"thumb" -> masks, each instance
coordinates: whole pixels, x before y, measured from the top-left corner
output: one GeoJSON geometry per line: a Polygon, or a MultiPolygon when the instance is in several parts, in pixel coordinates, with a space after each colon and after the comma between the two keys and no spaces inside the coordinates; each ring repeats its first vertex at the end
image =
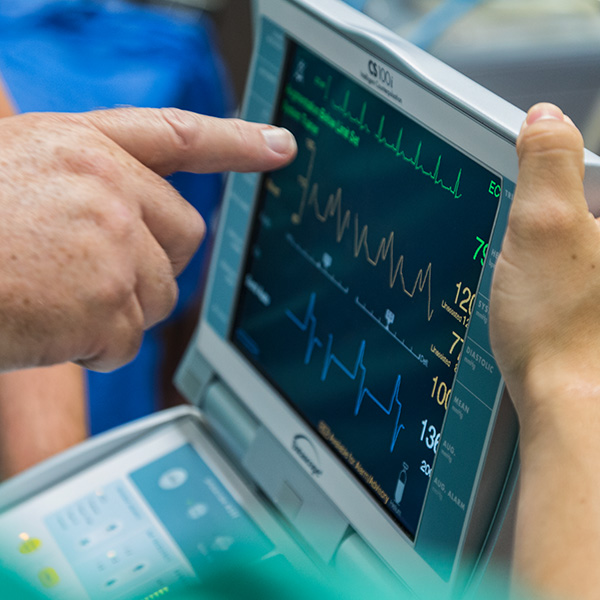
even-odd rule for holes
{"type": "MultiPolygon", "coordinates": [[[[590,280],[589,253],[595,249],[598,229],[588,209],[583,190],[584,159],[582,138],[575,126],[557,107],[549,104],[538,104],[531,108],[517,140],[519,167],[516,190],[500,255],[495,267],[490,304],[490,336],[493,350],[511,393],[518,397],[526,382],[526,372],[532,362],[556,349],[566,340],[572,339],[571,321],[565,316],[572,313],[573,297],[581,293],[590,280]]],[[[596,297],[582,293],[581,297],[596,297]]]]}
{"type": "Polygon", "coordinates": [[[577,221],[588,212],[583,185],[584,167],[583,140],[580,133],[569,118],[564,115],[560,109],[553,105],[542,103],[531,108],[517,140],[517,151],[519,159],[519,172],[515,197],[511,211],[510,227],[517,230],[517,234],[525,234],[522,239],[536,241],[538,237],[551,233],[556,229],[577,221]]]}
{"type": "Polygon", "coordinates": [[[141,108],[124,108],[89,112],[74,116],[99,130],[146,166],[163,176],[178,171],[187,171],[199,173],[227,171],[238,171],[242,172],[272,170],[283,166],[292,160],[296,153],[296,143],[292,134],[285,129],[236,119],[221,119],[172,108],[159,109],[141,108]]]}

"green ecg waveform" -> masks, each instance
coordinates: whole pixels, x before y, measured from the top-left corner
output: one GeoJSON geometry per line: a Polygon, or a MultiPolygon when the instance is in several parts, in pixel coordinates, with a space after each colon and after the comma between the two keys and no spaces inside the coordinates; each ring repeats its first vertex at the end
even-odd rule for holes
{"type": "Polygon", "coordinates": [[[382,115],[380,121],[379,128],[375,138],[389,149],[395,152],[395,155],[413,166],[415,170],[421,173],[432,180],[434,184],[451,193],[455,199],[459,199],[463,195],[458,192],[462,171],[460,168],[454,185],[446,185],[438,174],[441,166],[442,155],[439,154],[434,171],[427,171],[420,163],[420,158],[422,147],[422,141],[419,142],[415,156],[412,158],[405,153],[401,148],[403,132],[403,127],[399,131],[397,139],[394,144],[390,144],[383,135],[383,129],[386,116],[382,115]]]}
{"type": "Polygon", "coordinates": [[[360,117],[356,118],[352,114],[348,109],[350,91],[348,90],[345,95],[343,103],[340,105],[336,104],[333,100],[331,102],[333,109],[339,112],[351,122],[358,126],[360,130],[370,134],[371,131],[365,121],[367,107],[367,103],[365,100],[362,105],[360,117]]]}
{"type": "MultiPolygon", "coordinates": [[[[455,199],[459,199],[462,195],[459,190],[462,173],[462,169],[460,169],[453,185],[446,184],[440,175],[440,171],[443,155],[439,154],[433,170],[427,170],[421,162],[421,155],[423,142],[419,141],[414,157],[408,155],[402,147],[402,139],[404,132],[404,127],[400,129],[395,143],[390,143],[384,135],[385,115],[381,115],[377,131],[374,136],[376,140],[394,153],[396,157],[400,158],[410,165],[418,172],[433,181],[434,185],[438,185],[444,190],[452,194],[455,199]]],[[[344,95],[342,103],[338,104],[332,98],[330,102],[332,109],[341,115],[361,131],[365,133],[372,133],[366,121],[368,105],[367,101],[363,101],[358,118],[349,109],[351,93],[348,89],[344,95]]],[[[323,90],[324,100],[328,101],[331,85],[331,75],[326,81],[317,76],[314,80],[315,86],[323,90]]]]}

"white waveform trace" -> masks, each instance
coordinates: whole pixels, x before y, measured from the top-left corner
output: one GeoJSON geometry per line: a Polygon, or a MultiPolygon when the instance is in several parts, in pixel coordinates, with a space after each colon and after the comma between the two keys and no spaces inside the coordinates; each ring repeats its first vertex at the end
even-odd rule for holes
{"type": "Polygon", "coordinates": [[[331,261],[326,259],[322,262],[313,258],[295,239],[291,233],[287,233],[285,237],[292,247],[311,264],[332,283],[345,294],[349,293],[349,288],[344,286],[341,282],[336,279],[332,274],[328,272],[327,267],[331,265],[331,261]],[[324,265],[323,262],[329,263],[324,265]]]}
{"type": "Polygon", "coordinates": [[[381,327],[391,336],[408,352],[425,367],[429,367],[429,361],[421,353],[417,354],[404,340],[399,338],[395,332],[391,331],[389,326],[393,320],[388,320],[388,314],[386,311],[386,321],[385,323],[375,316],[373,312],[368,309],[365,305],[361,303],[357,295],[355,298],[355,304],[366,314],[381,327]]]}

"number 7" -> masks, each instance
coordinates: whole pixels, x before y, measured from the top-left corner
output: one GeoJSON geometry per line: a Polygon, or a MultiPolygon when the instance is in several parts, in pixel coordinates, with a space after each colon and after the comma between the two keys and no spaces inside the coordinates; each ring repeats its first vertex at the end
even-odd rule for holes
{"type": "Polygon", "coordinates": [[[450,349],[450,354],[452,354],[457,344],[457,343],[461,342],[461,344],[464,340],[464,339],[460,337],[457,333],[453,331],[452,333],[455,337],[456,338],[450,349]]]}
{"type": "Polygon", "coordinates": [[[473,256],[473,260],[474,260],[478,257],[477,256],[484,246],[486,246],[486,242],[478,236],[477,235],[476,239],[479,243],[479,245],[475,252],[473,256]]]}

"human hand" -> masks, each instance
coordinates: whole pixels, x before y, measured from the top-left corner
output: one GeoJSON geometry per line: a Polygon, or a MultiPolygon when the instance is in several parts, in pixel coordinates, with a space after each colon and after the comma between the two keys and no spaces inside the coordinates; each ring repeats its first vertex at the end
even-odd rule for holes
{"type": "Polygon", "coordinates": [[[29,114],[0,120],[0,370],[74,361],[96,370],[112,370],[133,358],[139,347],[144,330],[168,315],[178,297],[175,276],[183,269],[203,238],[205,226],[201,217],[161,176],[180,170],[197,172],[273,170],[291,161],[297,148],[290,133],[265,125],[206,117],[174,109],[120,109],[78,114],[29,114]]]}
{"type": "Polygon", "coordinates": [[[543,413],[553,410],[553,399],[564,401],[564,395],[590,396],[591,391],[597,396],[600,379],[597,358],[600,354],[600,320],[597,315],[600,298],[600,228],[587,206],[583,188],[583,139],[569,118],[553,105],[540,104],[532,108],[518,138],[519,172],[517,188],[501,253],[496,266],[492,290],[490,331],[495,355],[521,418],[521,426],[535,426],[544,422],[543,413]]]}
{"type": "Polygon", "coordinates": [[[600,352],[600,320],[597,315],[600,298],[600,225],[588,210],[583,188],[583,139],[570,120],[552,105],[543,104],[532,107],[518,139],[519,177],[504,243],[495,270],[490,307],[490,331],[493,350],[519,415],[521,472],[514,545],[513,578],[517,585],[535,591],[535,597],[597,599],[599,582],[596,566],[600,558],[600,480],[597,476],[597,457],[600,451],[600,372],[597,365],[600,352]]]}

